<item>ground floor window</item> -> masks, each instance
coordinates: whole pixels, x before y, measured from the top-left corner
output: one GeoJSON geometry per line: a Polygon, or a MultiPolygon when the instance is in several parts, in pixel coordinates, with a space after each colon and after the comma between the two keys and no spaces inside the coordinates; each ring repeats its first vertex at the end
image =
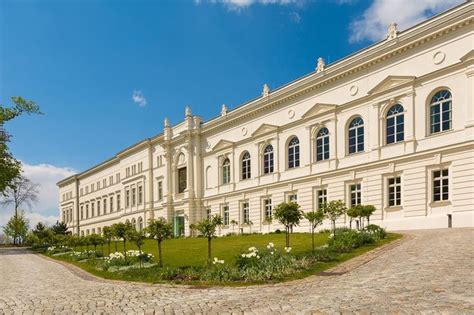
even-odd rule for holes
{"type": "Polygon", "coordinates": [[[388,195],[389,205],[390,207],[395,206],[400,206],[401,204],[401,178],[399,177],[395,177],[393,178],[389,178],[388,181],[388,195]]]}
{"type": "Polygon", "coordinates": [[[443,169],[445,170],[441,170],[435,171],[433,173],[433,201],[442,201],[449,200],[449,173],[448,169],[443,169]]]}
{"type": "Polygon", "coordinates": [[[272,217],[272,199],[270,198],[264,200],[264,209],[265,219],[271,219],[272,217]]]}
{"type": "Polygon", "coordinates": [[[242,208],[243,222],[244,224],[248,224],[250,220],[249,217],[249,203],[247,202],[243,202],[242,204],[242,208]]]}
{"type": "Polygon", "coordinates": [[[288,200],[289,202],[293,202],[297,203],[298,201],[297,194],[295,193],[288,195],[288,200]]]}
{"type": "Polygon", "coordinates": [[[321,189],[317,191],[317,209],[321,209],[323,206],[327,201],[327,189],[321,189]]]}
{"type": "Polygon", "coordinates": [[[230,206],[226,205],[224,206],[223,207],[223,223],[225,226],[229,225],[230,222],[229,217],[230,219],[229,214],[229,207],[230,206]]]}
{"type": "Polygon", "coordinates": [[[351,201],[350,205],[351,207],[362,204],[361,203],[361,184],[359,183],[355,183],[357,184],[351,184],[350,187],[350,195],[351,201]]]}

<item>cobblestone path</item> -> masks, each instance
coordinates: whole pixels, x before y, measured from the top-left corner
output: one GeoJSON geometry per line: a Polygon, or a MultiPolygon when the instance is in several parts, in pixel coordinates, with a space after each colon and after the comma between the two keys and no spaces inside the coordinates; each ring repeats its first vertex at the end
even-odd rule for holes
{"type": "Polygon", "coordinates": [[[0,249],[0,313],[100,313],[188,314],[205,313],[234,314],[251,313],[257,314],[268,313],[369,313],[381,314],[394,313],[400,314],[417,313],[474,314],[474,229],[444,229],[408,232],[414,236],[400,245],[356,269],[342,275],[332,276],[314,276],[301,280],[281,284],[235,288],[194,288],[174,286],[137,284],[91,280],[80,277],[64,266],[18,249],[0,249]]]}

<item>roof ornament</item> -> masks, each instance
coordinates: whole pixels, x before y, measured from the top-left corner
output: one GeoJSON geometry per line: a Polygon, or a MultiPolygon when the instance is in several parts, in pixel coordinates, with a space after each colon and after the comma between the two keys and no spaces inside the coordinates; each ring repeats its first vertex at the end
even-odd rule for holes
{"type": "Polygon", "coordinates": [[[227,105],[226,104],[222,104],[221,111],[221,116],[226,116],[228,111],[227,105]]]}
{"type": "Polygon", "coordinates": [[[323,58],[321,57],[320,56],[317,60],[316,74],[317,73],[324,71],[325,67],[325,62],[323,58]]]}
{"type": "Polygon", "coordinates": [[[188,106],[186,106],[185,109],[185,116],[187,117],[192,115],[191,110],[192,109],[188,106]]]}
{"type": "Polygon", "coordinates": [[[392,22],[392,23],[389,24],[388,29],[387,35],[387,39],[390,40],[397,38],[399,32],[397,28],[397,23],[392,22]]]}
{"type": "Polygon", "coordinates": [[[270,91],[270,90],[269,86],[265,83],[263,86],[262,95],[263,97],[267,97],[269,95],[270,91]]]}
{"type": "Polygon", "coordinates": [[[170,127],[169,119],[166,117],[164,120],[164,126],[165,128],[170,127]]]}

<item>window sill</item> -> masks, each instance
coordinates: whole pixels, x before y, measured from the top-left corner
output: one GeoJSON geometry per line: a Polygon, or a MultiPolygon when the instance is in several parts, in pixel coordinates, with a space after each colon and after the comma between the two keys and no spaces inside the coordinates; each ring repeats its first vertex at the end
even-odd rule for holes
{"type": "Polygon", "coordinates": [[[351,157],[361,155],[368,152],[364,151],[366,150],[358,152],[351,153],[347,153],[345,157],[351,157]]]}
{"type": "Polygon", "coordinates": [[[385,211],[399,211],[403,209],[403,206],[399,205],[400,206],[389,206],[384,208],[385,211]]]}
{"type": "Polygon", "coordinates": [[[451,205],[451,201],[449,200],[445,200],[443,201],[433,201],[428,205],[431,207],[439,207],[444,206],[451,205]]]}
{"type": "Polygon", "coordinates": [[[449,130],[442,131],[435,133],[430,133],[425,136],[425,138],[430,139],[428,138],[433,138],[447,134],[453,133],[457,130],[453,129],[449,129],[449,130]]]}

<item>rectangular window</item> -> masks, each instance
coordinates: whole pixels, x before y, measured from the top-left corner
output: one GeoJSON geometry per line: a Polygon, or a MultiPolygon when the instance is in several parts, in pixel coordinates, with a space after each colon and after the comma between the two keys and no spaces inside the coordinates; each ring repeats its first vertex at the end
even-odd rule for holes
{"type": "Polygon", "coordinates": [[[96,188],[97,186],[97,190],[100,190],[100,181],[97,181],[96,188]]]}
{"type": "Polygon", "coordinates": [[[113,196],[111,196],[110,199],[110,212],[113,212],[113,204],[114,206],[113,200],[113,196]]]}
{"type": "Polygon", "coordinates": [[[109,186],[113,185],[113,176],[109,176],[109,186]]]}
{"type": "Polygon", "coordinates": [[[117,206],[116,211],[120,211],[121,209],[121,197],[119,193],[116,197],[117,197],[117,206]]]}
{"type": "Polygon", "coordinates": [[[84,218],[84,206],[81,205],[80,210],[80,217],[82,221],[84,218]]]}
{"type": "Polygon", "coordinates": [[[140,204],[140,206],[143,202],[143,188],[142,186],[138,186],[138,204],[140,204]]]}
{"type": "Polygon", "coordinates": [[[132,168],[132,175],[135,175],[136,173],[136,165],[133,165],[132,168]]]}
{"type": "Polygon", "coordinates": [[[160,181],[158,183],[158,199],[160,202],[163,198],[163,183],[164,182],[160,181]]]}
{"type": "Polygon", "coordinates": [[[95,215],[95,203],[93,202],[91,202],[91,217],[94,217],[95,215]]]}
{"type": "Polygon", "coordinates": [[[389,207],[396,206],[400,206],[401,204],[401,178],[399,177],[395,177],[393,178],[389,178],[388,181],[388,193],[389,207]]]}
{"type": "Polygon", "coordinates": [[[107,212],[107,199],[103,199],[103,214],[106,214],[107,212]]]}
{"type": "Polygon", "coordinates": [[[225,226],[229,225],[230,220],[229,219],[229,207],[230,206],[226,205],[224,206],[223,207],[223,222],[225,226]]]}
{"type": "Polygon", "coordinates": [[[178,169],[178,193],[182,193],[186,190],[187,186],[187,173],[186,175],[187,170],[186,167],[185,167],[178,169]]]}
{"type": "Polygon", "coordinates": [[[207,207],[206,212],[207,219],[211,219],[212,214],[211,209],[212,208],[208,208],[207,207]]]}
{"type": "Polygon", "coordinates": [[[99,199],[97,202],[97,215],[100,216],[101,210],[101,202],[99,199]]]}
{"type": "Polygon", "coordinates": [[[127,167],[126,170],[126,177],[129,177],[130,175],[130,167],[127,167]]]}
{"type": "Polygon", "coordinates": [[[138,164],[138,173],[141,173],[143,169],[143,164],[144,163],[140,162],[138,164]]]}
{"type": "Polygon", "coordinates": [[[327,189],[319,189],[317,192],[317,209],[321,209],[323,206],[327,201],[327,189]]]}
{"type": "Polygon", "coordinates": [[[103,180],[103,184],[102,185],[104,189],[107,185],[107,180],[105,177],[103,180]]]}
{"type": "Polygon", "coordinates": [[[126,191],[126,202],[125,206],[127,209],[130,205],[130,191],[128,188],[126,191]]]}
{"type": "Polygon", "coordinates": [[[294,194],[289,194],[288,197],[288,202],[293,202],[297,203],[298,202],[297,198],[297,194],[293,193],[294,194]]]}
{"type": "Polygon", "coordinates": [[[132,189],[132,206],[135,206],[136,204],[136,189],[134,186],[132,189]]]}
{"type": "Polygon", "coordinates": [[[83,194],[83,188],[80,188],[80,196],[84,195],[83,194]]]}
{"type": "Polygon", "coordinates": [[[95,186],[93,182],[91,185],[91,192],[94,192],[95,188],[95,186]]]}
{"type": "Polygon", "coordinates": [[[351,208],[353,206],[360,205],[361,203],[361,184],[359,183],[355,184],[350,185],[351,202],[350,204],[351,208]]]}
{"type": "Polygon", "coordinates": [[[117,173],[116,176],[116,183],[119,183],[120,181],[120,173],[117,173]]]}
{"type": "Polygon", "coordinates": [[[89,217],[89,206],[87,203],[86,208],[86,219],[90,218],[89,217]]]}
{"type": "Polygon", "coordinates": [[[250,220],[249,207],[249,202],[243,202],[242,205],[242,220],[244,224],[248,224],[250,220]]]}
{"type": "Polygon", "coordinates": [[[449,200],[449,172],[448,168],[443,170],[433,171],[433,201],[444,201],[449,200]]]}
{"type": "Polygon", "coordinates": [[[272,199],[270,198],[264,200],[264,210],[265,218],[270,219],[272,218],[272,199]]]}

